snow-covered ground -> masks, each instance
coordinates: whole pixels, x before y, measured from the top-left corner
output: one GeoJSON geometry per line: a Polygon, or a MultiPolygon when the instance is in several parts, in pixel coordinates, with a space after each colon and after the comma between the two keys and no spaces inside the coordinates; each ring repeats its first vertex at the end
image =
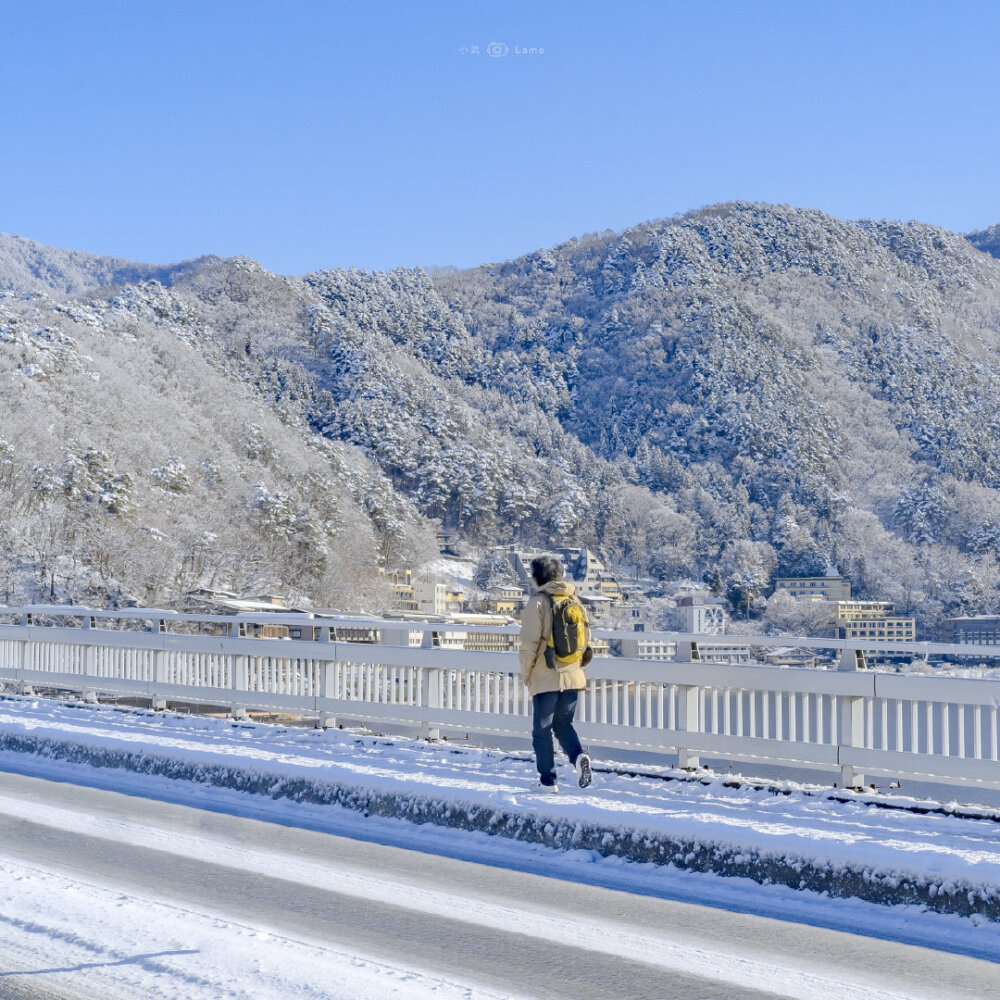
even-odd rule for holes
{"type": "MultiPolygon", "coordinates": [[[[169,997],[178,1000],[274,1000],[279,997],[332,998],[339,1000],[470,1000],[468,988],[438,975],[360,955],[351,950],[341,950],[215,913],[208,913],[140,892],[127,892],[59,871],[5,859],[0,860],[0,996],[4,996],[4,977],[62,988],[81,989],[74,979],[83,978],[86,998],[96,994],[111,1000],[131,1000],[169,997]]],[[[474,1000],[506,1000],[507,994],[479,987],[474,1000]]]]}
{"type": "Polygon", "coordinates": [[[417,574],[419,578],[447,582],[469,590],[474,590],[473,579],[476,568],[476,563],[472,561],[458,558],[450,558],[442,556],[421,565],[417,574]]]}
{"type": "MultiPolygon", "coordinates": [[[[330,833],[665,899],[685,900],[915,944],[1000,963],[1000,922],[931,912],[922,906],[887,906],[639,862],[589,849],[559,850],[548,844],[515,839],[527,823],[552,831],[552,846],[566,830],[604,829],[610,844],[666,841],[699,845],[731,857],[743,854],[830,872],[860,871],[873,881],[922,883],[944,893],[959,886],[995,903],[1000,893],[1000,820],[987,808],[961,815],[911,810],[916,802],[897,795],[892,809],[807,786],[787,786],[785,794],[717,779],[697,781],[626,775],[602,769],[590,790],[574,788],[567,767],[560,796],[539,794],[529,755],[391,737],[127,710],[32,698],[0,698],[0,769],[280,823],[289,828],[330,833]],[[363,802],[407,803],[416,817],[426,803],[444,804],[454,817],[488,817],[484,829],[466,830],[370,815],[363,802]],[[338,789],[354,789],[354,800],[331,794],[338,789]],[[494,815],[504,836],[488,832],[494,815]]],[[[0,849],[0,976],[10,968],[44,968],[44,954],[75,952],[59,961],[86,964],[88,916],[99,910],[109,927],[121,922],[122,954],[148,956],[116,972],[156,978],[163,964],[184,966],[184,950],[199,940],[198,967],[262,969],[259,992],[237,990],[233,996],[268,997],[280,989],[290,996],[492,997],[491,987],[472,992],[438,975],[275,935],[270,943],[256,925],[173,910],[168,902],[88,885],[50,866],[29,863],[0,849]],[[312,979],[295,973],[306,966],[334,977],[342,991],[310,993],[312,979]]],[[[148,831],[139,816],[122,818],[122,829],[80,813],[9,796],[0,800],[0,812],[11,821],[159,850],[164,836],[148,831]]],[[[173,832],[169,849],[178,855],[226,862],[223,850],[173,832]]],[[[255,852],[257,874],[288,880],[287,859],[255,852]]],[[[191,998],[226,996],[212,976],[186,987],[191,998]]],[[[819,997],[818,989],[775,994],[819,997]]],[[[358,883],[359,898],[375,891],[358,883]]]]}

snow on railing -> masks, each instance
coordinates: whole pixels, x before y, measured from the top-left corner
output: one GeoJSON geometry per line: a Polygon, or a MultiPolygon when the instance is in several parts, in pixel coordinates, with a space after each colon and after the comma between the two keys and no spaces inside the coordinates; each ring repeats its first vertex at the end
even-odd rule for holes
{"type": "MultiPolygon", "coordinates": [[[[529,732],[530,699],[520,681],[517,654],[434,647],[434,638],[450,633],[514,635],[519,627],[275,612],[227,616],[182,614],[162,609],[97,610],[84,607],[38,605],[0,611],[0,662],[0,681],[26,690],[36,687],[77,692],[90,699],[102,694],[146,699],[160,709],[169,701],[220,705],[237,715],[253,710],[316,716],[326,726],[338,719],[417,727],[431,737],[445,730],[523,737],[529,732]],[[298,638],[253,637],[253,630],[283,628],[298,638]]],[[[844,786],[862,786],[866,774],[1000,788],[999,680],[914,674],[859,669],[858,650],[1000,659],[999,647],[807,637],[596,631],[604,639],[637,638],[676,643],[684,661],[595,657],[577,714],[581,735],[596,745],[674,755],[682,767],[698,767],[701,758],[837,771],[844,786]],[[840,670],[711,663],[712,646],[767,648],[793,646],[837,651],[840,670]]]]}

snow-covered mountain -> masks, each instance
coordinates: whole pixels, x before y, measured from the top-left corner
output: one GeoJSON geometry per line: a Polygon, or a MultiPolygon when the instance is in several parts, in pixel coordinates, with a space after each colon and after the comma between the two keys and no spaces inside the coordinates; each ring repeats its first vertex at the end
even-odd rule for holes
{"type": "Polygon", "coordinates": [[[746,595],[762,588],[771,572],[817,572],[833,566],[852,577],[858,595],[888,598],[930,620],[959,610],[996,608],[1000,512],[996,351],[1000,345],[1000,262],[987,253],[990,242],[915,223],[845,222],[815,211],[738,203],[612,233],[590,235],[507,262],[463,271],[325,271],[299,278],[277,277],[250,260],[211,258],[160,268],[55,251],[11,237],[0,240],[0,353],[6,469],[8,578],[30,569],[66,596],[96,564],[91,535],[132,553],[140,538],[163,568],[156,580],[138,585],[123,566],[99,575],[141,599],[165,599],[193,580],[276,586],[329,605],[332,581],[427,552],[431,518],[470,542],[587,543],[647,574],[702,574],[746,595]],[[46,558],[33,556],[23,519],[63,524],[46,558]],[[128,503],[117,508],[115,481],[126,476],[128,503]],[[256,575],[239,570],[248,552],[256,575]]]}
{"type": "Polygon", "coordinates": [[[967,234],[966,238],[975,246],[979,249],[996,257],[1000,257],[1000,222],[986,229],[967,234]]]}
{"type": "Polygon", "coordinates": [[[42,292],[72,295],[107,286],[154,279],[169,285],[175,276],[212,259],[205,258],[177,265],[151,265],[78,251],[56,249],[19,236],[0,233],[0,291],[42,292]]]}

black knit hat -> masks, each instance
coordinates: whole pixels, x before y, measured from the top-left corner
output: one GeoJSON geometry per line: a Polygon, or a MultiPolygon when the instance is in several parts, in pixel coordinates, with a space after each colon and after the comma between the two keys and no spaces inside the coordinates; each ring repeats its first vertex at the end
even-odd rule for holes
{"type": "Polygon", "coordinates": [[[532,578],[537,586],[541,587],[550,582],[562,579],[564,574],[563,565],[557,557],[550,555],[544,555],[532,559],[530,566],[532,578]]]}

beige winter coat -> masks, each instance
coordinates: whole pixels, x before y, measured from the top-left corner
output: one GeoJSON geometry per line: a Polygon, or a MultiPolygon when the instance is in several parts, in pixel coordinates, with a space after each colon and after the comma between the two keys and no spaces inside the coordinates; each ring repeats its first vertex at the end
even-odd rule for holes
{"type": "Polygon", "coordinates": [[[532,696],[549,691],[583,690],[587,683],[585,673],[580,661],[556,669],[548,668],[545,658],[545,650],[552,627],[552,608],[546,594],[556,597],[573,595],[575,591],[574,583],[563,580],[549,582],[541,587],[539,592],[530,598],[521,616],[520,651],[521,678],[532,696]]]}

